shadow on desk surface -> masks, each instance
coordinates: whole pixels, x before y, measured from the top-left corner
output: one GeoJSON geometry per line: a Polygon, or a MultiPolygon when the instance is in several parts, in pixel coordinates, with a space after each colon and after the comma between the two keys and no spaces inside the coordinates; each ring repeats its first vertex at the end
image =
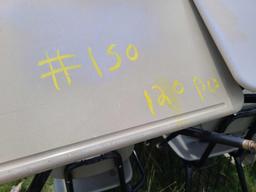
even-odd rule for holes
{"type": "MultiPolygon", "coordinates": [[[[147,143],[142,143],[137,145],[136,148],[140,158],[144,165],[147,178],[145,185],[141,192],[184,192],[184,175],[182,162],[170,148],[157,149],[153,146],[158,143],[158,138],[147,143]]],[[[204,167],[195,173],[193,180],[194,191],[225,192],[229,191],[236,192],[240,192],[239,182],[237,177],[235,167],[228,158],[224,157],[210,159],[206,167],[204,167]]],[[[248,183],[249,191],[256,192],[256,165],[252,167],[248,166],[244,168],[248,183]]],[[[22,188],[22,192],[26,190],[32,179],[32,177],[17,181],[16,181],[0,186],[0,192],[10,192],[12,186],[17,185],[21,182],[23,182],[22,188]]],[[[53,180],[51,177],[45,186],[43,192],[53,192],[53,180]]],[[[109,191],[107,192],[122,192],[118,189],[109,191]]],[[[134,174],[135,179],[136,181],[136,169],[134,174]]]]}

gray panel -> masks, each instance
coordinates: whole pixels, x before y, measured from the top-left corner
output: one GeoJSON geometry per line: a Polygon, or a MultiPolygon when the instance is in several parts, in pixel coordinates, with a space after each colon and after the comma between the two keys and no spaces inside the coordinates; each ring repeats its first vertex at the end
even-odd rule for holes
{"type": "Polygon", "coordinates": [[[200,28],[201,22],[197,20],[192,9],[190,2],[186,0],[110,0],[106,1],[96,0],[40,0],[36,1],[24,0],[18,2],[14,0],[0,2],[0,36],[1,40],[0,49],[1,64],[0,77],[0,127],[1,131],[0,142],[0,183],[51,168],[60,166],[73,161],[122,147],[177,130],[238,111],[241,107],[243,102],[241,90],[234,82],[227,70],[224,63],[210,39],[205,29],[200,28]],[[57,57],[57,49],[61,54],[73,54],[62,60],[68,69],[74,68],[65,74],[60,62],[52,63],[56,76],[56,81],[50,71],[50,65],[40,61],[46,60],[46,52],[50,58],[57,57]],[[133,49],[129,49],[129,44],[137,45],[138,56],[133,49]],[[95,71],[94,60],[96,60],[102,73],[95,71]],[[121,68],[115,64],[122,58],[121,68]],[[93,52],[94,61],[89,54],[88,50],[93,52]],[[113,71],[109,70],[114,65],[117,70],[113,71]],[[116,43],[116,47],[109,46],[116,43]]]}
{"type": "Polygon", "coordinates": [[[255,21],[256,14],[255,10],[256,6],[256,0],[246,0],[246,4],[244,0],[236,0],[236,3],[232,0],[224,0],[226,1],[218,0],[211,1],[201,0],[194,0],[195,3],[218,47],[225,60],[226,61],[231,72],[238,83],[246,89],[252,91],[256,91],[255,64],[255,58],[256,40],[255,36],[256,32],[255,21]]]}

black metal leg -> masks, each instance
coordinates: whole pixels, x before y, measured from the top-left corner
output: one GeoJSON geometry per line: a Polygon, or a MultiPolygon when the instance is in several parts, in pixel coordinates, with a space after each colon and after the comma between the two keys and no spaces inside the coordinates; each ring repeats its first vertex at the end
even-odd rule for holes
{"type": "Polygon", "coordinates": [[[185,192],[191,192],[192,190],[192,176],[193,172],[192,167],[189,163],[185,162],[184,165],[185,163],[185,178],[186,176],[185,185],[185,192]]]}
{"type": "Polygon", "coordinates": [[[36,175],[33,180],[28,189],[27,188],[27,192],[41,192],[41,191],[43,188],[51,172],[51,170],[49,171],[47,171],[36,175]]]}
{"type": "Polygon", "coordinates": [[[237,172],[240,182],[241,187],[243,192],[248,192],[248,189],[245,177],[244,172],[240,158],[236,156],[233,156],[234,158],[237,171],[237,172]]]}
{"type": "Polygon", "coordinates": [[[121,155],[117,152],[116,151],[111,153],[115,154],[114,155],[114,159],[113,157],[115,165],[118,171],[119,178],[120,184],[122,191],[127,192],[128,192],[128,185],[126,184],[125,177],[124,169],[123,165],[123,161],[121,155]]]}
{"type": "Polygon", "coordinates": [[[69,164],[71,165],[67,165],[64,170],[64,176],[65,184],[67,192],[73,192],[74,190],[73,185],[73,181],[72,170],[76,168],[75,165],[76,164],[69,164]]]}
{"type": "Polygon", "coordinates": [[[206,161],[209,157],[213,150],[216,145],[215,143],[209,143],[206,149],[198,162],[198,166],[202,166],[206,161]]]}
{"type": "Polygon", "coordinates": [[[244,102],[247,103],[256,103],[256,94],[245,94],[244,97],[244,102]]]}
{"type": "Polygon", "coordinates": [[[135,163],[136,163],[140,173],[141,177],[140,179],[136,185],[132,187],[132,192],[136,192],[143,187],[144,183],[145,183],[146,177],[144,169],[140,160],[139,159],[139,158],[135,150],[134,149],[132,156],[133,158],[134,156],[135,163]]]}

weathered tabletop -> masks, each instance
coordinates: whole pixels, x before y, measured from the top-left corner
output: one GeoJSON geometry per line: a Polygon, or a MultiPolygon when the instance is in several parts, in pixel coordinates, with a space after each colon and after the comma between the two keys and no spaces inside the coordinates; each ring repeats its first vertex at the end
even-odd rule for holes
{"type": "Polygon", "coordinates": [[[0,81],[0,183],[66,164],[87,157],[119,148],[165,134],[238,111],[241,107],[243,102],[241,90],[232,79],[222,59],[210,39],[200,20],[196,19],[192,5],[189,0],[110,0],[106,1],[96,0],[20,0],[0,1],[0,56],[1,60],[0,81]]]}

